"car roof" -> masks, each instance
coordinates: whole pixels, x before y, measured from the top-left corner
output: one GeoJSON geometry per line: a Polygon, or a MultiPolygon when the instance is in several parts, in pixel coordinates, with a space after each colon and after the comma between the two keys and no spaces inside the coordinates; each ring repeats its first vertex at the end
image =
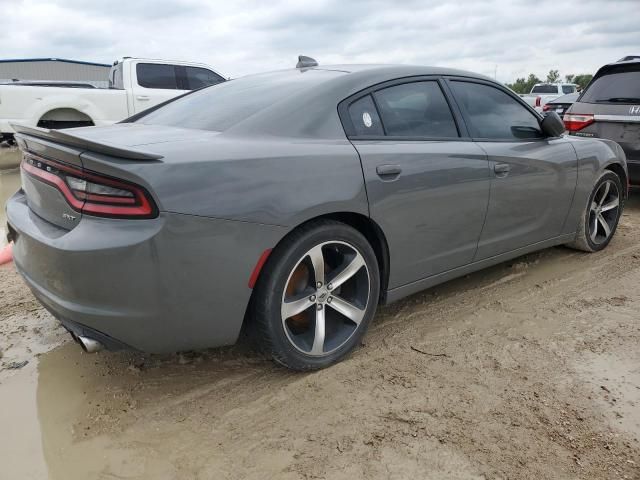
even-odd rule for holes
{"type": "Polygon", "coordinates": [[[397,75],[398,77],[416,75],[440,75],[469,77],[493,81],[491,78],[473,72],[457,69],[433,66],[394,64],[336,64],[332,65],[321,65],[314,67],[310,67],[310,69],[340,71],[346,73],[385,73],[391,75],[397,75]]]}
{"type": "Polygon", "coordinates": [[[290,82],[295,77],[304,82],[306,76],[309,80],[309,88],[293,89],[286,98],[269,107],[257,112],[228,130],[229,134],[255,134],[261,132],[267,135],[315,138],[344,138],[344,131],[341,125],[336,107],[343,100],[371,87],[399,79],[436,75],[453,76],[484,80],[499,85],[495,80],[475,73],[456,69],[428,66],[404,65],[356,64],[335,64],[286,69],[241,77],[227,82],[229,86],[235,82],[245,82],[249,84],[290,82]]]}
{"type": "Polygon", "coordinates": [[[615,70],[621,67],[632,65],[636,65],[640,64],[640,56],[627,56],[615,62],[610,63],[602,66],[598,70],[594,75],[594,79],[597,77],[610,70],[615,70]]]}

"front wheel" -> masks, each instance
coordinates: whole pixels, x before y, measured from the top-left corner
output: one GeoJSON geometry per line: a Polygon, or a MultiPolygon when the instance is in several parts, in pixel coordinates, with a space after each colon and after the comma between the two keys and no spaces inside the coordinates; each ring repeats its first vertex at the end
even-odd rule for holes
{"type": "Polygon", "coordinates": [[[588,252],[595,252],[604,249],[610,242],[617,228],[624,204],[624,198],[622,183],[620,177],[612,171],[605,170],[595,184],[578,227],[576,238],[569,246],[576,249],[588,252]]]}
{"type": "Polygon", "coordinates": [[[312,370],[326,367],[342,359],[359,343],[376,311],[380,288],[378,264],[373,250],[364,236],[354,229],[340,222],[325,220],[306,225],[291,233],[274,251],[257,284],[252,305],[252,311],[260,343],[277,362],[296,370],[312,370]]]}

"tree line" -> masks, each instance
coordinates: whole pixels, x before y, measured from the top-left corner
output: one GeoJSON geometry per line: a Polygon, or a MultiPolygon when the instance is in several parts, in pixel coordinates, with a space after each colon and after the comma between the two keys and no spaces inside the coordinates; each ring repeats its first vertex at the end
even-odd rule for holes
{"type": "MultiPolygon", "coordinates": [[[[526,78],[518,78],[512,83],[507,83],[506,86],[515,92],[520,94],[529,93],[534,85],[538,83],[556,83],[562,80],[558,70],[550,70],[547,75],[546,80],[542,80],[532,73],[526,78]]],[[[564,82],[577,84],[583,90],[591,80],[593,76],[592,74],[567,74],[564,78],[564,82]]]]}

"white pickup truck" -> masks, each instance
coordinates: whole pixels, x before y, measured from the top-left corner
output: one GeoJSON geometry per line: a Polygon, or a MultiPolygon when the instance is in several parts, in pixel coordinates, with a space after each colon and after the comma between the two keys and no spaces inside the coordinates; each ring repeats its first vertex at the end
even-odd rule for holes
{"type": "Polygon", "coordinates": [[[546,103],[554,100],[564,95],[568,94],[575,93],[577,88],[577,84],[565,83],[540,83],[533,86],[529,94],[520,95],[528,104],[535,108],[538,112],[542,112],[543,108],[546,103]]]}
{"type": "Polygon", "coordinates": [[[12,124],[50,128],[64,128],[94,125],[98,126],[112,124],[189,91],[225,81],[224,77],[207,65],[188,62],[155,60],[125,57],[120,61],[115,62],[109,74],[109,88],[95,88],[91,85],[78,82],[18,82],[0,85],[0,140],[10,138],[13,133],[12,124]]]}

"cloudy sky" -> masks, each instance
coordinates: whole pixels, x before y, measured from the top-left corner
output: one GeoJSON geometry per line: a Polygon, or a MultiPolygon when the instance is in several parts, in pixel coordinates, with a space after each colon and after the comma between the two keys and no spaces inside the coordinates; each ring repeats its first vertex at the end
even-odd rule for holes
{"type": "Polygon", "coordinates": [[[234,77],[251,73],[294,66],[298,53],[313,56],[321,63],[405,63],[456,67],[479,72],[506,82],[531,72],[543,77],[550,68],[559,69],[562,74],[592,72],[601,65],[630,54],[640,55],[640,0],[399,0],[395,1],[365,0],[316,0],[310,1],[254,0],[0,0],[0,58],[58,57],[110,63],[117,58],[125,56],[194,60],[210,64],[221,73],[234,77]]]}

